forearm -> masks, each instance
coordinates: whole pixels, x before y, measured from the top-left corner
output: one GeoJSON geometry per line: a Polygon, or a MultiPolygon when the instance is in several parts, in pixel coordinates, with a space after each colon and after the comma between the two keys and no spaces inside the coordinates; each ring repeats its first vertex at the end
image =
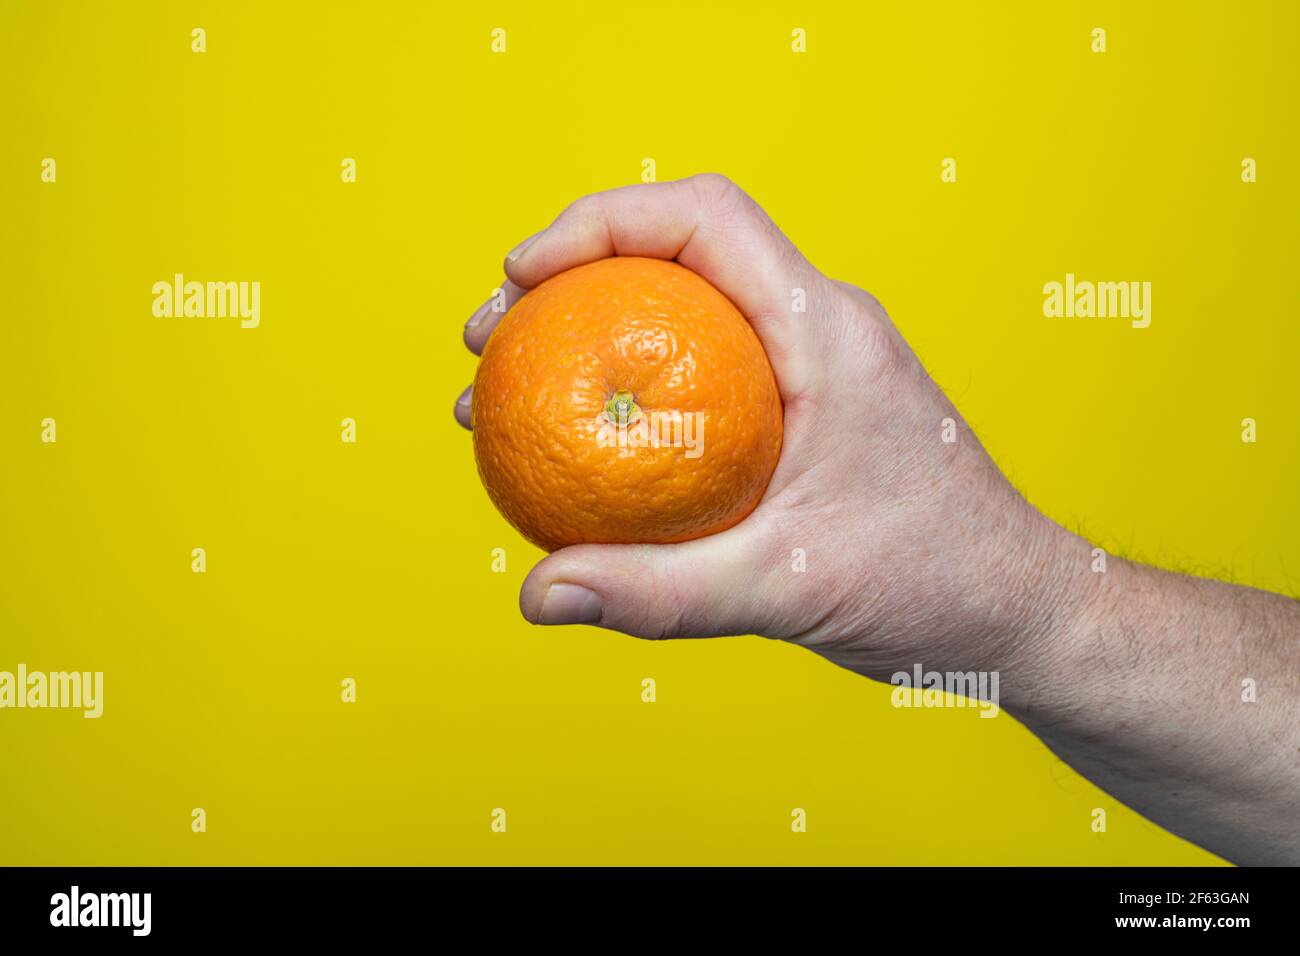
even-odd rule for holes
{"type": "Polygon", "coordinates": [[[1103,574],[1090,570],[1090,545],[1061,532],[1058,563],[1046,570],[1042,597],[1053,610],[1050,627],[1029,639],[1035,644],[1018,676],[1004,682],[1003,705],[1075,769],[1121,801],[1166,828],[1234,862],[1246,864],[1300,864],[1300,603],[1275,594],[1171,573],[1112,558],[1103,574]]]}

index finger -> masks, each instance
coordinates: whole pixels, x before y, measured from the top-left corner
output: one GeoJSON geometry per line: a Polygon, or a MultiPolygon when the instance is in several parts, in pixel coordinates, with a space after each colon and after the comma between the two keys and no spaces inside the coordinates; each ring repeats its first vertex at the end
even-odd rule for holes
{"type": "Polygon", "coordinates": [[[612,256],[640,256],[675,260],[705,278],[733,301],[748,318],[789,312],[791,290],[818,274],[752,199],[727,178],[712,173],[666,183],[639,184],[590,195],[568,206],[553,224],[512,251],[504,264],[508,277],[522,288],[532,288],[554,275],[584,263],[612,256]]]}

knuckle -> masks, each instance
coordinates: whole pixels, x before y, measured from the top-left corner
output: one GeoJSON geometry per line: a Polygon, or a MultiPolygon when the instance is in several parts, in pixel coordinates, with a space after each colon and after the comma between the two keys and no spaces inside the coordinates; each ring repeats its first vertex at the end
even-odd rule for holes
{"type": "Polygon", "coordinates": [[[858,343],[864,355],[880,369],[893,369],[901,364],[903,355],[897,335],[882,312],[878,314],[868,313],[856,324],[858,343]]]}
{"type": "Polygon", "coordinates": [[[716,173],[704,173],[692,177],[689,181],[696,199],[704,209],[712,212],[729,213],[746,206],[750,200],[746,193],[727,176],[716,173]]]}
{"type": "Polygon", "coordinates": [[[836,293],[837,311],[841,317],[845,326],[861,336],[865,336],[868,342],[892,338],[893,331],[892,324],[884,307],[871,293],[853,284],[840,280],[834,280],[833,287],[836,293]]]}
{"type": "Polygon", "coordinates": [[[715,196],[727,195],[734,191],[738,191],[739,187],[728,177],[719,173],[701,173],[691,177],[691,184],[703,194],[715,196]]]}
{"type": "Polygon", "coordinates": [[[875,296],[866,290],[852,283],[842,280],[833,280],[834,284],[853,306],[865,310],[872,315],[886,316],[886,311],[883,306],[875,296]]]}
{"type": "Polygon", "coordinates": [[[863,308],[860,302],[856,306],[841,314],[840,320],[834,323],[833,346],[838,353],[853,355],[878,371],[895,367],[901,362],[903,355],[897,335],[883,310],[877,305],[873,308],[863,308]]]}
{"type": "Polygon", "coordinates": [[[660,640],[682,637],[686,627],[686,593],[681,579],[673,569],[659,566],[651,576],[654,585],[649,594],[650,605],[646,609],[646,619],[652,622],[650,637],[660,640]]]}
{"type": "Polygon", "coordinates": [[[585,195],[571,202],[561,213],[560,219],[581,221],[598,215],[601,202],[599,193],[585,195]]]}

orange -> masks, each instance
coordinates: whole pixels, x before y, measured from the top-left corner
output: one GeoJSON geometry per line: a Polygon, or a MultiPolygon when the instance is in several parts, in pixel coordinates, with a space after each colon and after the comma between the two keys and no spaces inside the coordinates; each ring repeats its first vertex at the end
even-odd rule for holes
{"type": "Polygon", "coordinates": [[[548,551],[576,543],[677,543],[725,530],[747,516],[761,499],[777,463],[782,443],[783,408],[772,369],[755,331],[730,300],[697,274],[672,261],[620,256],[593,262],[554,276],[526,294],[506,314],[488,340],[473,384],[471,418],[479,474],[494,505],[524,537],[548,551]]]}

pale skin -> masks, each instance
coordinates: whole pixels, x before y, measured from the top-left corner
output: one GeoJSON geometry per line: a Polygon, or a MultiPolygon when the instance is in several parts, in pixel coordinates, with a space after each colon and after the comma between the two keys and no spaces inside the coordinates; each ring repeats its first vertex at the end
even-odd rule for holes
{"type": "MultiPolygon", "coordinates": [[[[798,644],[876,681],[910,669],[999,672],[1001,704],[1071,766],[1133,809],[1200,846],[1239,864],[1300,864],[1300,603],[1278,594],[1181,575],[1109,557],[1104,574],[1094,571],[1093,545],[1044,517],[1011,486],[869,293],[820,274],[743,191],[721,176],[705,175],[671,183],[638,185],[589,196],[567,207],[552,225],[514,248],[505,262],[507,305],[550,276],[585,262],[618,254],[676,259],[728,294],[756,329],[772,363],[785,405],[784,450],[764,499],[750,516],[727,532],[679,545],[580,545],[559,550],[541,561],[526,578],[519,601],[525,618],[539,624],[591,624],[650,639],[754,634],[798,644]],[[807,572],[791,572],[795,548],[806,550],[807,572]],[[790,307],[796,287],[806,292],[806,312],[790,307]],[[1246,678],[1255,681],[1256,700],[1242,701],[1246,678]]],[[[501,316],[488,302],[464,329],[467,346],[478,355],[501,316]]],[[[468,389],[455,408],[456,419],[469,428],[468,389]]]]}

